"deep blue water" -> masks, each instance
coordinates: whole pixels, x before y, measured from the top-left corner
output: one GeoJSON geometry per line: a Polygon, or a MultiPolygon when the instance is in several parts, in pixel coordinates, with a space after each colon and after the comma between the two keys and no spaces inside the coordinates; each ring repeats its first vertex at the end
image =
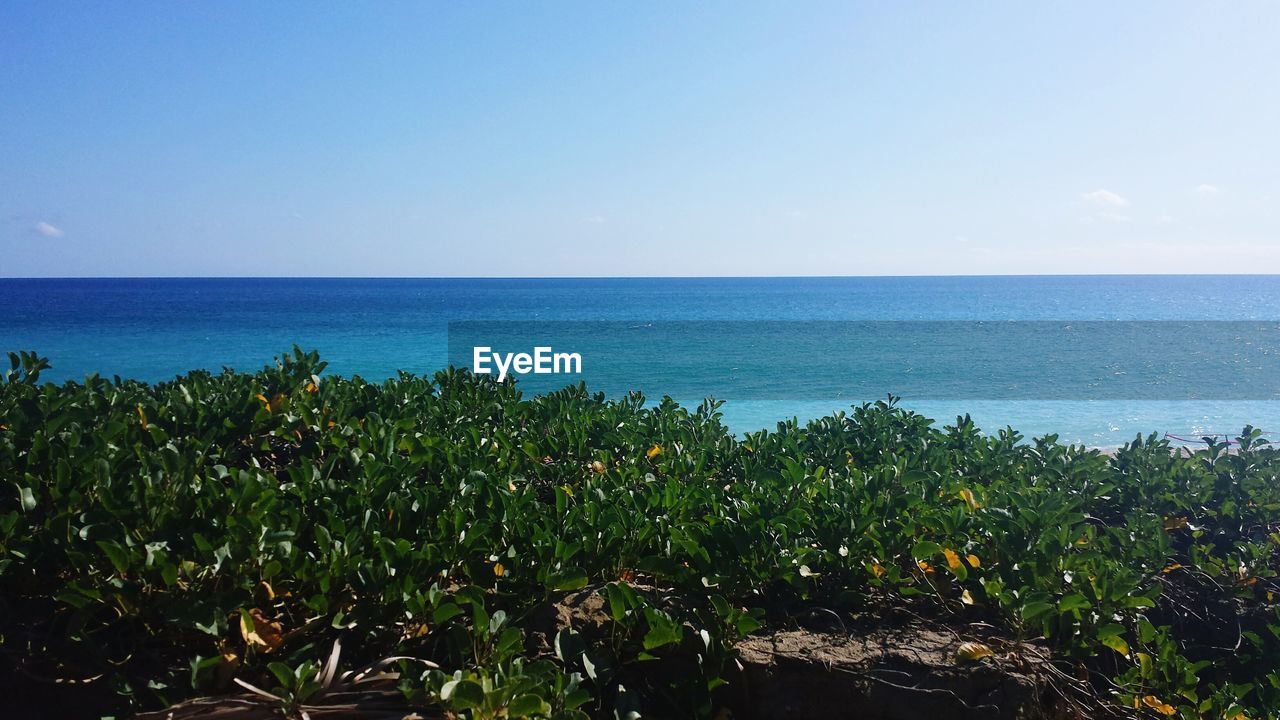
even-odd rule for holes
{"type": "MultiPolygon", "coordinates": [[[[293,344],[320,351],[333,373],[379,379],[401,370],[425,374],[446,364],[446,323],[471,320],[1280,320],[1280,276],[1040,276],[1031,277],[600,279],[0,279],[0,350],[34,349],[53,361],[52,380],[78,379],[91,372],[160,381],[192,368],[256,369],[293,344]]],[[[1141,432],[1169,432],[1180,435],[1236,431],[1246,423],[1280,430],[1280,401],[979,400],[915,402],[908,398],[904,403],[943,421],[967,411],[988,431],[1010,424],[1027,434],[1057,433],[1065,440],[1104,446],[1118,444],[1141,432]]],[[[731,400],[724,409],[729,425],[741,431],[764,427],[786,416],[810,417],[847,406],[849,400],[731,400]]]]}

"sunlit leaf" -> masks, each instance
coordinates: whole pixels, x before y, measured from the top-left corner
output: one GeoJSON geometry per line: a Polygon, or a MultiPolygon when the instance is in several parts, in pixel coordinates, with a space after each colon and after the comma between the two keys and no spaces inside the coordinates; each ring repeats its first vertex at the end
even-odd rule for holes
{"type": "Polygon", "coordinates": [[[261,610],[255,608],[240,612],[240,630],[242,638],[247,646],[260,648],[265,652],[270,652],[281,645],[284,637],[280,623],[269,620],[261,610]]]}
{"type": "Polygon", "coordinates": [[[968,662],[975,662],[990,657],[994,657],[994,653],[988,645],[977,642],[964,642],[957,649],[955,655],[955,659],[957,663],[968,662]]]}

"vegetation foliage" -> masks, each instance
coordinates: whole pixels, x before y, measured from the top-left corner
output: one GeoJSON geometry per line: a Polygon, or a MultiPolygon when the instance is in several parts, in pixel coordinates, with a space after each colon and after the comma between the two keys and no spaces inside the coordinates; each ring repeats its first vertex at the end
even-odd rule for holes
{"type": "Polygon", "coordinates": [[[1018,638],[1040,638],[1065,674],[1085,680],[1120,713],[1154,717],[1275,718],[1280,707],[1280,616],[1276,602],[1280,517],[1280,454],[1247,427],[1232,450],[1215,443],[1189,455],[1154,437],[1138,437],[1112,456],[1045,438],[1028,441],[1012,430],[983,435],[966,416],[943,428],[886,400],[813,421],[737,437],[726,430],[712,401],[691,409],[632,396],[610,400],[578,386],[526,399],[515,386],[449,369],[430,379],[404,374],[381,383],[327,376],[317,354],[295,350],[259,373],[195,372],[158,384],[94,377],[58,385],[38,380],[48,362],[30,353],[13,356],[0,388],[0,661],[6,682],[30,686],[58,682],[58,692],[83,697],[94,715],[127,714],[248,683],[278,697],[286,710],[319,690],[335,640],[353,665],[402,656],[432,661],[436,667],[401,660],[403,690],[412,702],[441,705],[465,718],[707,717],[716,713],[720,688],[733,681],[733,643],[817,607],[840,614],[907,605],[942,622],[988,621],[1018,638]],[[609,627],[597,636],[562,630],[543,648],[534,641],[538,612],[566,592],[591,587],[605,597],[609,627]]]}

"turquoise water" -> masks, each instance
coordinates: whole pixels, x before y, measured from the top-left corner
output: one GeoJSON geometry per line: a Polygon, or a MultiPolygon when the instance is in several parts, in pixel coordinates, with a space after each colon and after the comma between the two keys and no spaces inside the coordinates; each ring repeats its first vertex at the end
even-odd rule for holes
{"type": "MultiPolygon", "coordinates": [[[[798,321],[973,320],[1280,320],[1280,276],[1044,276],[1036,277],[617,279],[1,279],[0,350],[33,349],[52,359],[54,380],[77,379],[90,372],[160,381],[191,368],[255,369],[292,344],[319,350],[334,373],[379,379],[401,370],[425,374],[447,363],[447,322],[473,320],[793,320],[798,321]]],[[[1185,436],[1236,431],[1245,424],[1280,429],[1280,402],[1269,400],[928,400],[906,397],[903,403],[945,422],[966,411],[988,432],[1010,424],[1028,435],[1056,433],[1064,440],[1102,446],[1117,445],[1138,433],[1167,432],[1185,436]]],[[[810,418],[871,398],[730,400],[723,409],[729,425],[740,432],[766,426],[786,417],[810,418]]],[[[958,365],[947,372],[974,372],[958,365]]]]}

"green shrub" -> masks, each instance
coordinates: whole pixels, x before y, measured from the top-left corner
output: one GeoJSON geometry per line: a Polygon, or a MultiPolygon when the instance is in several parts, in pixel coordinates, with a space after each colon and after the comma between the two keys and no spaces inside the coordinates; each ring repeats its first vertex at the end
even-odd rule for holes
{"type": "Polygon", "coordinates": [[[303,698],[337,638],[353,663],[403,655],[433,660],[441,669],[406,673],[408,697],[443,704],[466,717],[709,716],[739,637],[813,608],[864,612],[906,604],[943,622],[987,621],[1023,638],[1043,637],[1069,673],[1084,668],[1117,706],[1191,717],[1275,717],[1280,701],[1280,625],[1275,594],[1280,525],[1280,454],[1247,427],[1234,451],[1215,444],[1188,456],[1154,437],[1138,437],[1111,457],[1049,437],[1028,442],[1012,430],[983,435],[966,416],[945,429],[888,401],[737,438],[724,427],[715,402],[690,409],[633,395],[611,400],[577,386],[527,399],[512,385],[450,369],[427,379],[404,374],[382,383],[328,376],[318,356],[295,350],[259,373],[195,372],[155,385],[115,378],[57,385],[38,382],[47,362],[32,354],[13,355],[0,390],[0,631],[5,677],[84,680],[102,714],[150,708],[225,689],[233,676],[303,698]],[[531,641],[539,607],[584,587],[601,593],[609,618],[600,637],[564,630],[549,651],[531,641]]]}

